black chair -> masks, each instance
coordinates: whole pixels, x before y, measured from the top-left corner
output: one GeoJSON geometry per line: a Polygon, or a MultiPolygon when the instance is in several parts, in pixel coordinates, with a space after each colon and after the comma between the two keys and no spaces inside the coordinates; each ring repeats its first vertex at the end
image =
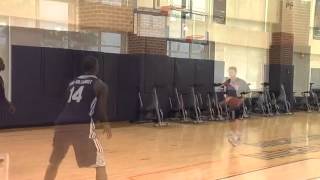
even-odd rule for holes
{"type": "Polygon", "coordinates": [[[159,89],[162,87],[160,86],[154,85],[151,91],[142,93],[139,90],[138,95],[140,107],[140,113],[139,111],[140,119],[146,120],[144,119],[152,120],[155,124],[155,126],[168,126],[168,122],[165,122],[164,119],[164,114],[163,107],[159,100],[159,89]]]}

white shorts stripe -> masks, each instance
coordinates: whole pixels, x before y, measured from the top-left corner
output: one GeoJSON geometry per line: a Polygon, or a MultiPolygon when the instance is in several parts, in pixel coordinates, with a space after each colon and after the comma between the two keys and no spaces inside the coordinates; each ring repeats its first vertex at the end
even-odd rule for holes
{"type": "Polygon", "coordinates": [[[93,121],[94,120],[91,120],[90,127],[90,131],[89,138],[93,140],[95,145],[98,152],[103,152],[103,148],[98,138],[97,137],[95,130],[95,125],[93,121]]]}
{"type": "Polygon", "coordinates": [[[101,144],[100,143],[98,139],[93,139],[94,142],[96,146],[98,152],[103,152],[103,149],[101,144]]]}
{"type": "Polygon", "coordinates": [[[105,166],[106,162],[105,164],[104,158],[103,147],[98,138],[97,137],[95,127],[94,121],[92,120],[91,119],[90,127],[89,138],[94,142],[97,152],[96,162],[95,167],[101,167],[105,166]]]}

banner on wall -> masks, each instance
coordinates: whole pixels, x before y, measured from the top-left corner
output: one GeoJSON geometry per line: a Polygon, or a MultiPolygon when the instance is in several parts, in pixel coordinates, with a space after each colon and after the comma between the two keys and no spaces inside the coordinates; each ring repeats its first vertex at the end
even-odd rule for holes
{"type": "Polygon", "coordinates": [[[316,0],[315,9],[314,27],[314,39],[320,40],[320,0],[316,0]]]}
{"type": "Polygon", "coordinates": [[[221,24],[225,24],[226,22],[226,0],[214,0],[213,17],[213,21],[214,21],[221,24]]]}

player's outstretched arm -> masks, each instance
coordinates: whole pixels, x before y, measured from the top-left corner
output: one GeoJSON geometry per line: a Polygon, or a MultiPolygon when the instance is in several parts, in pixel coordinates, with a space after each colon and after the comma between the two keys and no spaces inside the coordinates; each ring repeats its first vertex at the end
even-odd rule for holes
{"type": "Polygon", "coordinates": [[[5,102],[7,107],[8,107],[9,112],[13,114],[13,112],[14,114],[16,110],[14,106],[11,102],[9,102],[4,93],[5,92],[4,87],[4,83],[2,78],[0,76],[0,100],[3,99],[1,100],[5,102]]]}
{"type": "Polygon", "coordinates": [[[97,96],[97,103],[98,119],[103,125],[104,133],[106,133],[108,138],[111,138],[112,136],[111,127],[109,123],[106,121],[108,120],[107,115],[107,105],[108,91],[108,87],[105,83],[100,80],[98,80],[95,87],[97,96]]]}

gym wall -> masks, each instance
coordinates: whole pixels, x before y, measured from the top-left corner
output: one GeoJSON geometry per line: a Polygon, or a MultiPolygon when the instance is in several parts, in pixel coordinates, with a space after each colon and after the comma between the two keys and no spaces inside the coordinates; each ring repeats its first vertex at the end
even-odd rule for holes
{"type": "Polygon", "coordinates": [[[111,31],[116,32],[133,32],[133,0],[129,0],[127,5],[123,6],[113,6],[109,4],[102,2],[97,1],[93,3],[89,1],[79,1],[78,6],[78,24],[82,30],[98,29],[111,31]]]}
{"type": "MultiPolygon", "coordinates": [[[[268,64],[268,50],[260,48],[256,48],[241,46],[234,46],[226,44],[216,43],[216,59],[223,61],[225,63],[224,70],[223,78],[228,76],[228,69],[231,65],[237,67],[237,76],[245,80],[246,82],[251,84],[250,88],[255,89],[262,89],[261,83],[264,82],[266,76],[264,66],[268,64]]],[[[267,74],[268,77],[268,71],[267,74]]]]}
{"type": "MultiPolygon", "coordinates": [[[[132,122],[139,120],[139,111],[138,92],[148,95],[154,86],[159,88],[159,101],[166,115],[168,115],[169,107],[168,97],[172,95],[174,86],[187,91],[191,86],[195,85],[199,87],[210,86],[214,80],[214,61],[171,58],[167,56],[155,55],[151,55],[113,54],[87,51],[64,49],[24,46],[12,46],[12,100],[18,110],[13,117],[8,117],[0,120],[0,128],[51,125],[62,109],[64,104],[63,99],[68,83],[74,78],[80,74],[80,61],[83,56],[90,55],[97,57],[99,59],[100,69],[99,77],[107,83],[109,87],[108,108],[108,117],[110,121],[120,121],[127,120],[132,122]]],[[[146,101],[150,103],[150,97],[146,96],[146,101]]],[[[207,89],[199,89],[206,92],[213,90],[207,89]]]]}
{"type": "MultiPolygon", "coordinates": [[[[293,58],[294,71],[296,75],[294,76],[293,91],[296,92],[303,92],[308,90],[309,88],[309,82],[312,82],[312,78],[311,80],[309,76],[310,72],[310,54],[308,54],[294,53],[293,58]]],[[[300,96],[300,93],[295,94],[299,96],[300,96]]]]}

